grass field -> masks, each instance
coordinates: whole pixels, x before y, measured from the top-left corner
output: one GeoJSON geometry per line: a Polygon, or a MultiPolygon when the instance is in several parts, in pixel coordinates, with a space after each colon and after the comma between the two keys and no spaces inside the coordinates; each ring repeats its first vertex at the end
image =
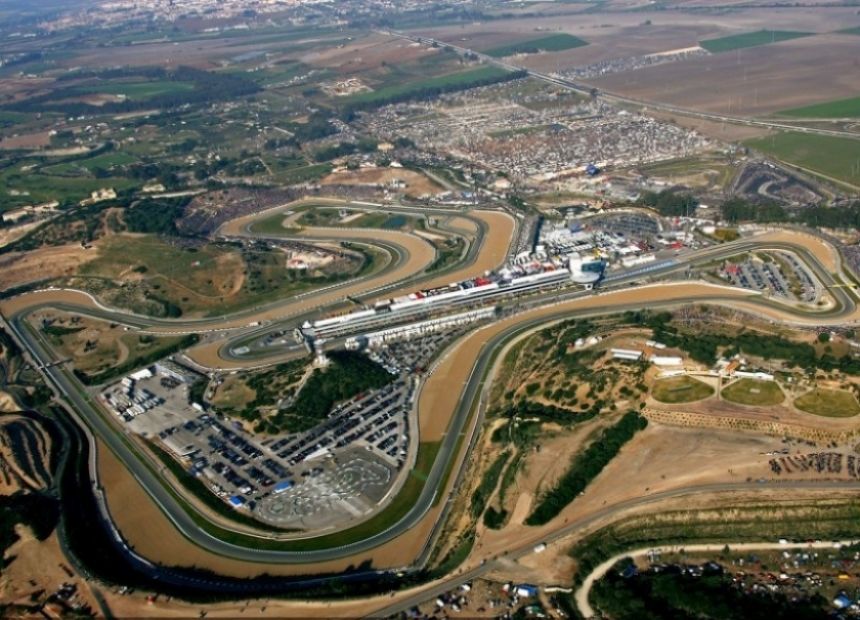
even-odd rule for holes
{"type": "Polygon", "coordinates": [[[359,93],[345,98],[345,104],[363,104],[386,100],[392,97],[398,97],[408,95],[413,92],[419,92],[425,89],[443,88],[467,86],[473,83],[501,77],[509,73],[507,70],[495,67],[484,67],[473,70],[445,75],[416,82],[412,82],[383,88],[370,92],[359,93]]]}
{"type": "Polygon", "coordinates": [[[860,140],[808,134],[796,132],[781,132],[768,137],[757,138],[745,141],[745,145],[774,157],[788,164],[792,164],[855,186],[860,186],[860,140]]]}
{"type": "Polygon", "coordinates": [[[13,189],[23,192],[28,192],[21,202],[28,204],[53,200],[61,200],[78,201],[89,197],[90,193],[101,188],[113,188],[119,191],[138,186],[139,182],[134,179],[116,176],[103,178],[96,178],[85,176],[70,176],[52,175],[23,171],[17,165],[0,172],[0,186],[7,191],[13,189]]]}
{"type": "Polygon", "coordinates": [[[500,46],[483,52],[489,56],[498,57],[503,57],[521,53],[535,53],[539,51],[554,52],[572,49],[588,45],[588,42],[575,36],[564,33],[561,33],[536,39],[500,46]]]}
{"type": "Polygon", "coordinates": [[[813,33],[790,31],[766,30],[728,36],[699,42],[702,47],[712,53],[717,53],[758,46],[779,42],[812,35],[813,33]]]}
{"type": "MultiPolygon", "coordinates": [[[[296,222],[303,226],[316,226],[325,227],[332,226],[350,228],[378,228],[390,230],[397,230],[417,226],[418,219],[407,215],[384,212],[369,212],[347,222],[342,222],[340,216],[339,209],[323,207],[305,210],[296,222]]],[[[272,223],[267,219],[254,226],[255,231],[264,232],[260,226],[269,227],[272,223]]]]}
{"type": "Polygon", "coordinates": [[[850,391],[816,388],[811,391],[797,398],[794,403],[797,408],[812,414],[828,417],[851,417],[860,413],[860,405],[854,395],[850,391]]]}
{"type": "Polygon", "coordinates": [[[283,224],[287,216],[283,213],[276,213],[276,214],[254,222],[249,229],[255,233],[259,233],[269,235],[287,235],[294,234],[300,231],[300,228],[290,227],[285,227],[283,224]]]}
{"type": "Polygon", "coordinates": [[[130,164],[137,161],[136,157],[124,152],[109,152],[91,158],[75,161],[61,163],[42,168],[41,172],[52,175],[67,176],[73,176],[78,175],[82,172],[86,173],[91,172],[97,169],[107,170],[115,166],[121,166],[130,164]]]}
{"type": "Polygon", "coordinates": [[[722,390],[722,395],[725,400],[739,404],[759,406],[771,406],[781,404],[785,398],[783,392],[776,382],[742,378],[722,390]]]}
{"type": "Polygon", "coordinates": [[[656,400],[666,403],[684,403],[698,401],[713,395],[714,389],[710,386],[698,380],[683,374],[682,376],[661,379],[655,382],[652,388],[652,395],[656,400]]]}
{"type": "Polygon", "coordinates": [[[181,92],[188,92],[194,89],[194,83],[178,81],[146,81],[144,82],[117,82],[88,86],[80,86],[77,90],[82,93],[103,94],[119,96],[123,96],[132,101],[140,101],[166,94],[181,92]]]}
{"type": "Polygon", "coordinates": [[[851,98],[838,100],[780,111],[779,115],[790,116],[802,118],[849,118],[860,117],[860,96],[851,98]]]}

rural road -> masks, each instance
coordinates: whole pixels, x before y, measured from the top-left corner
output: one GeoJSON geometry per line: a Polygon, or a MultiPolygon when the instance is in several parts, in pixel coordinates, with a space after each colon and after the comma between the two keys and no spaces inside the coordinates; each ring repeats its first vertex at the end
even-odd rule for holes
{"type": "MultiPolygon", "coordinates": [[[[541,534],[539,532],[499,558],[488,559],[485,563],[433,583],[426,587],[419,588],[395,603],[381,607],[370,616],[374,618],[385,618],[407,611],[414,606],[457,588],[461,584],[489,573],[500,566],[496,559],[516,560],[535,553],[534,548],[539,543],[554,543],[570,535],[592,527],[619,513],[656,504],[670,499],[759,489],[824,490],[860,490],[860,481],[834,482],[783,481],[760,483],[721,483],[673,489],[644,496],[609,505],[596,512],[577,518],[541,534]]],[[[621,553],[619,559],[630,555],[630,553],[621,553]]],[[[724,543],[716,546],[720,550],[724,547],[724,543]]],[[[693,545],[687,545],[683,548],[692,549],[693,545]]],[[[821,543],[828,547],[833,543],[821,543]]]]}
{"type": "MultiPolygon", "coordinates": [[[[13,299],[15,310],[8,318],[15,339],[43,369],[47,378],[123,463],[178,530],[191,541],[214,554],[258,563],[313,563],[350,557],[392,540],[420,524],[444,489],[440,488],[450,466],[456,480],[469,455],[458,453],[458,439],[475,420],[472,409],[499,346],[519,333],[550,321],[651,308],[668,308],[696,302],[732,305],[795,322],[816,325],[843,323],[855,316],[857,310],[853,296],[838,284],[833,274],[839,270],[838,260],[819,238],[799,233],[765,233],[759,236],[709,248],[669,261],[658,269],[636,269],[613,276],[608,290],[561,292],[517,300],[507,305],[508,314],[496,332],[475,349],[475,357],[462,363],[463,380],[453,384],[463,386],[452,410],[435,412],[449,421],[437,458],[417,499],[404,516],[385,529],[338,547],[317,547],[230,531],[231,542],[201,527],[191,510],[173,494],[155,470],[137,453],[108,415],[97,406],[68,369],[57,364],[48,347],[23,319],[36,307],[52,306],[51,292],[26,295],[13,299]],[[768,248],[789,250],[802,257],[829,289],[836,302],[830,310],[806,312],[778,304],[748,291],[692,281],[646,286],[629,286],[642,280],[682,272],[690,262],[714,261],[748,251],[768,248]]],[[[60,296],[55,301],[64,303],[63,308],[100,318],[141,322],[143,318],[99,307],[92,303],[80,307],[60,296]]],[[[228,316],[207,326],[211,329],[230,327],[234,319],[228,316]]],[[[651,496],[636,501],[648,504],[651,496]]],[[[260,332],[277,327],[268,324],[260,332]]],[[[682,488],[672,493],[691,492],[682,488]]],[[[247,331],[237,337],[247,338],[247,331]]]]}
{"type": "MultiPolygon", "coordinates": [[[[705,120],[751,126],[860,140],[860,134],[854,132],[799,126],[777,121],[733,116],[700,111],[655,101],[639,99],[599,90],[599,96],[609,102],[633,105],[705,120]]],[[[512,71],[524,71],[531,77],[589,96],[593,88],[586,84],[580,84],[568,79],[540,72],[493,57],[471,49],[429,37],[419,36],[391,30],[382,31],[382,33],[414,42],[434,44],[439,47],[450,49],[460,55],[472,55],[489,64],[512,71]]]]}

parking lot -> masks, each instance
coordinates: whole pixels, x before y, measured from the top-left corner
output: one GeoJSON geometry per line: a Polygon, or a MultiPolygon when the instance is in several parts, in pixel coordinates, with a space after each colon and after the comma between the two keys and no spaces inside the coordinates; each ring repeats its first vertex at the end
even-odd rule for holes
{"type": "Polygon", "coordinates": [[[250,432],[239,422],[205,409],[202,403],[191,403],[191,386],[205,377],[171,363],[160,363],[132,374],[102,391],[101,399],[131,431],[157,442],[218,496],[237,510],[249,511],[262,520],[282,527],[317,530],[344,526],[377,508],[405,468],[414,432],[410,418],[419,378],[445,344],[465,329],[462,325],[446,331],[375,341],[366,354],[393,374],[391,383],[377,390],[369,391],[337,405],[325,421],[305,433],[266,435],[250,432]]]}
{"type": "Polygon", "coordinates": [[[340,526],[349,520],[364,517],[374,510],[390,488],[396,474],[390,463],[371,452],[357,448],[350,448],[337,456],[323,459],[300,474],[300,483],[279,492],[273,492],[260,501],[257,514],[262,520],[284,527],[295,527],[319,531],[340,526]]]}
{"type": "Polygon", "coordinates": [[[806,303],[815,303],[821,296],[821,286],[810,272],[795,255],[787,252],[773,252],[739,261],[726,261],[719,271],[719,275],[727,280],[735,286],[764,292],[779,298],[806,303]]]}

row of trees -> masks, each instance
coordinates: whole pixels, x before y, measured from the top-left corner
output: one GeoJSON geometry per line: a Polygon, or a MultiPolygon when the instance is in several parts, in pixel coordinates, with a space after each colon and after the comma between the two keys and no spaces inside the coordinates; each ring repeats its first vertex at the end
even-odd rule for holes
{"type": "Polygon", "coordinates": [[[663,217],[671,217],[690,216],[694,214],[695,210],[699,203],[691,194],[676,192],[670,189],[666,189],[659,192],[648,191],[644,192],[640,198],[640,202],[645,206],[653,208],[659,212],[663,217]]]}
{"type": "Polygon", "coordinates": [[[159,67],[123,68],[99,72],[73,72],[57,78],[59,83],[74,80],[92,80],[83,86],[74,85],[62,87],[45,94],[6,105],[6,109],[23,112],[52,111],[70,115],[121,113],[154,108],[170,109],[189,104],[206,104],[218,101],[239,99],[259,92],[260,86],[253,81],[238,74],[216,73],[189,67],[183,66],[170,70],[159,67]],[[116,102],[109,102],[97,107],[74,99],[98,91],[92,89],[103,83],[107,86],[123,84],[114,80],[126,80],[135,78],[150,81],[160,81],[193,84],[193,89],[177,88],[139,99],[130,98],[116,102]]]}
{"type": "Polygon", "coordinates": [[[687,352],[695,360],[711,366],[716,360],[719,350],[723,348],[722,355],[729,356],[740,353],[770,360],[784,360],[788,365],[808,370],[817,369],[829,372],[838,370],[847,374],[860,374],[860,360],[846,354],[838,358],[828,353],[819,356],[815,347],[808,343],[795,341],[775,335],[750,332],[744,332],[733,336],[699,331],[695,333],[686,333],[671,325],[672,315],[667,312],[654,313],[645,311],[625,312],[622,318],[626,323],[652,328],[654,339],[687,352]]]}
{"type": "MultiPolygon", "coordinates": [[[[817,205],[791,210],[771,200],[751,201],[737,196],[723,202],[720,206],[720,216],[723,221],[733,224],[744,222],[765,223],[782,223],[793,222],[813,227],[838,228],[860,228],[860,201],[847,206],[833,207],[817,205]]],[[[644,192],[640,199],[640,204],[654,209],[667,218],[694,214],[698,202],[691,194],[668,189],[657,192],[644,192]]]]}
{"type": "Polygon", "coordinates": [[[343,110],[347,118],[356,111],[366,110],[409,101],[423,101],[433,99],[443,94],[465,90],[494,84],[507,82],[527,77],[528,73],[524,70],[520,70],[464,81],[412,89],[394,93],[385,97],[379,97],[362,101],[355,101],[347,104],[343,110]]]}
{"type": "Polygon", "coordinates": [[[569,469],[553,488],[543,495],[538,504],[526,520],[525,524],[535,526],[545,524],[558,515],[566,506],[572,502],[618,453],[625,444],[632,439],[635,434],[647,426],[647,420],[637,412],[631,411],[626,414],[614,425],[604,430],[598,438],[590,444],[588,448],[574,458],[569,469]]]}
{"type": "Polygon", "coordinates": [[[293,432],[308,430],[326,418],[336,403],[346,400],[366,391],[380,388],[391,382],[392,376],[380,365],[360,353],[349,351],[336,351],[327,354],[330,361],[329,367],[324,370],[316,369],[299,392],[291,406],[285,411],[276,415],[272,421],[278,426],[293,432]]]}
{"type": "Polygon", "coordinates": [[[833,207],[819,205],[803,207],[793,212],[778,204],[769,201],[759,202],[752,202],[739,198],[733,198],[721,204],[721,215],[723,220],[732,223],[744,222],[767,223],[775,223],[794,222],[812,227],[837,228],[860,228],[860,201],[847,206],[833,207]]]}

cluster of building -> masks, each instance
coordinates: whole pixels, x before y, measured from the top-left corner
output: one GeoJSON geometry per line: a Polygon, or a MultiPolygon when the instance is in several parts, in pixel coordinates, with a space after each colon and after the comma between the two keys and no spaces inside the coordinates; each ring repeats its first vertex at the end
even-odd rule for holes
{"type": "MultiPolygon", "coordinates": [[[[161,404],[164,401],[146,389],[137,387],[137,379],[131,375],[122,379],[120,386],[105,394],[105,401],[118,416],[122,417],[125,421],[129,421],[161,404]]],[[[147,378],[152,375],[145,369],[134,374],[147,373],[147,378]]]]}
{"type": "Polygon", "coordinates": [[[561,76],[572,79],[587,79],[596,78],[617,73],[628,72],[651,66],[670,63],[710,55],[710,52],[699,46],[692,47],[645,55],[613,58],[570,69],[562,72],[561,76]]]}
{"type": "Polygon", "coordinates": [[[405,339],[409,340],[438,332],[446,332],[452,329],[493,318],[496,314],[496,310],[493,306],[469,311],[392,327],[362,335],[346,338],[345,347],[350,350],[365,348],[377,348],[387,343],[405,339]]]}
{"type": "Polygon", "coordinates": [[[588,177],[590,170],[684,157],[712,146],[709,140],[692,131],[590,100],[553,105],[558,99],[555,93],[546,92],[544,106],[533,102],[523,105],[509,94],[509,85],[476,88],[460,93],[445,95],[431,102],[395,104],[361,116],[356,124],[362,130],[382,140],[391,141],[405,136],[423,150],[450,156],[477,164],[487,170],[502,170],[512,176],[537,183],[573,176],[588,177]]]}
{"type": "Polygon", "coordinates": [[[461,306],[493,302],[507,296],[523,294],[571,284],[592,285],[601,277],[605,264],[601,261],[577,256],[570,256],[566,262],[557,260],[510,266],[487,275],[437,288],[417,291],[408,295],[378,302],[372,307],[337,316],[304,323],[300,329],[303,336],[318,342],[341,336],[353,336],[401,321],[405,322],[433,312],[445,311],[461,306]]]}

